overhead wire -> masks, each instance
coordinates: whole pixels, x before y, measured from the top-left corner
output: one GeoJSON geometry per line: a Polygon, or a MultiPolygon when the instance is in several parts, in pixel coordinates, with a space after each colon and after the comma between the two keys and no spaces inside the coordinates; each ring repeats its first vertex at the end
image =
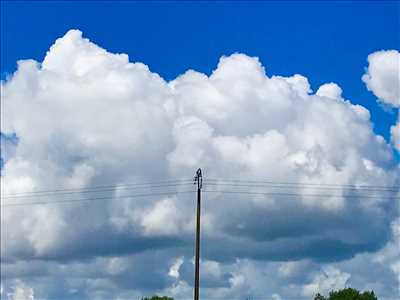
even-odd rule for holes
{"type": "Polygon", "coordinates": [[[80,191],[102,189],[113,189],[121,187],[140,186],[148,186],[166,184],[182,183],[186,183],[193,182],[193,179],[183,179],[181,180],[169,180],[154,182],[147,182],[133,183],[119,184],[100,186],[96,186],[88,188],[73,188],[65,189],[45,190],[41,190],[26,192],[6,194],[2,194],[2,196],[9,197],[24,195],[36,194],[51,193],[65,192],[80,191]]]}
{"type": "MultiPolygon", "coordinates": [[[[180,180],[169,180],[154,182],[148,182],[110,185],[71,189],[40,190],[22,193],[6,194],[2,194],[2,200],[15,200],[11,203],[3,203],[1,207],[47,204],[82,202],[153,196],[164,195],[169,195],[194,192],[194,190],[188,191],[177,190],[176,188],[193,185],[193,179],[182,179],[180,180]],[[114,192],[116,189],[130,192],[139,190],[148,189],[149,193],[131,194],[124,194],[113,197],[109,195],[103,197],[99,196],[88,198],[76,198],[72,199],[68,198],[41,200],[45,197],[60,197],[69,195],[114,192]],[[26,201],[16,202],[20,199],[29,199],[33,201],[26,201]],[[175,188],[175,190],[162,190],[175,188]]],[[[396,194],[375,195],[366,195],[361,192],[373,192],[382,193],[399,192],[399,188],[378,186],[359,186],[349,185],[306,183],[298,183],[263,181],[235,180],[213,179],[205,179],[203,191],[207,193],[236,194],[258,195],[271,196],[301,197],[340,198],[351,198],[384,199],[388,198],[393,199],[400,199],[396,194]],[[285,189],[289,191],[295,189],[314,189],[324,191],[328,193],[303,193],[285,192],[285,189]],[[273,191],[265,192],[259,189],[270,190],[279,189],[282,191],[273,191]],[[208,186],[217,188],[213,190],[207,189],[208,186]],[[218,189],[218,187],[225,187],[225,190],[218,189]],[[232,189],[226,191],[226,187],[232,189]],[[341,194],[335,194],[335,192],[340,192],[341,194]],[[327,194],[331,191],[333,194],[327,194]]]]}
{"type": "Polygon", "coordinates": [[[171,191],[169,192],[151,193],[143,194],[139,194],[129,195],[114,197],[97,197],[93,198],[73,199],[66,199],[50,201],[36,201],[28,202],[10,203],[2,204],[1,207],[26,206],[29,205],[38,205],[57,204],[62,203],[85,202],[92,202],[104,200],[123,199],[130,199],[140,197],[149,197],[154,196],[171,195],[188,193],[192,193],[195,191],[171,191]]]}
{"type": "MultiPolygon", "coordinates": [[[[202,192],[211,193],[215,193],[236,194],[245,194],[256,195],[277,196],[302,197],[311,197],[332,198],[364,198],[377,199],[381,199],[384,197],[376,196],[354,195],[340,195],[318,194],[312,194],[290,193],[275,193],[271,192],[269,193],[258,192],[244,191],[237,191],[215,190],[202,190],[202,192]]],[[[399,199],[400,199],[400,197],[394,197],[392,198],[399,199]]]]}
{"type": "MultiPolygon", "coordinates": [[[[125,195],[114,197],[98,197],[92,198],[70,199],[65,199],[49,201],[38,201],[22,202],[10,203],[2,204],[1,207],[26,206],[33,205],[38,205],[57,204],[62,203],[85,202],[91,202],[103,200],[124,199],[130,199],[138,197],[145,197],[166,195],[170,195],[190,193],[195,193],[195,190],[188,191],[173,191],[154,193],[137,194],[129,195],[125,195]]],[[[318,197],[322,199],[333,198],[355,198],[361,199],[365,198],[370,199],[388,199],[384,197],[372,196],[350,195],[343,196],[341,195],[315,194],[284,193],[264,193],[260,192],[238,191],[212,190],[203,190],[203,192],[208,193],[235,194],[259,195],[268,196],[274,196],[297,197],[301,198],[314,197],[318,197]]],[[[400,197],[394,197],[391,199],[400,199],[400,197]]]]}
{"type": "Polygon", "coordinates": [[[164,184],[158,185],[136,186],[114,186],[110,188],[83,189],[79,190],[67,191],[54,191],[56,192],[48,191],[40,193],[30,194],[15,194],[7,196],[3,196],[2,199],[17,199],[24,198],[45,197],[59,195],[83,194],[92,193],[98,193],[102,192],[115,191],[116,189],[121,190],[129,190],[148,189],[172,187],[186,186],[190,183],[178,183],[174,184],[164,184]]]}
{"type": "Polygon", "coordinates": [[[259,184],[255,183],[251,184],[233,183],[215,182],[209,182],[205,180],[203,185],[210,186],[217,186],[240,187],[256,187],[254,188],[260,187],[274,189],[309,189],[328,190],[333,191],[337,190],[342,191],[357,191],[380,192],[400,192],[400,188],[396,189],[392,187],[389,187],[385,189],[379,188],[369,188],[348,187],[344,186],[342,187],[320,186],[315,185],[311,186],[303,185],[293,185],[271,184],[259,184]]]}
{"type": "Polygon", "coordinates": [[[369,185],[361,184],[363,185],[347,184],[341,184],[319,183],[297,182],[282,182],[274,181],[252,180],[230,179],[227,180],[225,179],[205,178],[204,181],[205,183],[209,182],[213,183],[217,182],[218,183],[239,183],[246,184],[244,183],[253,184],[251,183],[260,184],[267,184],[281,186],[307,186],[336,187],[340,188],[347,187],[351,188],[364,189],[364,188],[369,189],[373,188],[374,189],[381,189],[385,190],[390,189],[398,191],[400,187],[394,186],[369,185]]]}

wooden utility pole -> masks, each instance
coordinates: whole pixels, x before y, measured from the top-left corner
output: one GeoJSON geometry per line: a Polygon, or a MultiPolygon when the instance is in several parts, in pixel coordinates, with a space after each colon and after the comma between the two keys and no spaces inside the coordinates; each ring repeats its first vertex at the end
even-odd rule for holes
{"type": "Polygon", "coordinates": [[[201,199],[202,177],[202,173],[200,168],[199,168],[196,173],[195,180],[195,184],[197,183],[197,200],[196,223],[196,227],[195,250],[195,272],[194,293],[194,300],[199,300],[199,271],[200,249],[200,231],[201,203],[201,199]]]}

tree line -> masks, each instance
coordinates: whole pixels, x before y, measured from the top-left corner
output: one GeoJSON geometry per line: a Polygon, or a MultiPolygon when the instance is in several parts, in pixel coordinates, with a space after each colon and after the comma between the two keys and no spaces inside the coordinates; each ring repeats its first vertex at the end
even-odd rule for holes
{"type": "MultiPolygon", "coordinates": [[[[373,291],[367,291],[361,292],[353,288],[346,288],[341,290],[335,291],[331,291],[328,296],[324,296],[319,293],[315,294],[314,300],[378,300],[378,298],[377,297],[373,291]]],[[[141,300],[174,300],[173,298],[166,296],[151,296],[153,297],[149,297],[141,298],[141,300]]]]}

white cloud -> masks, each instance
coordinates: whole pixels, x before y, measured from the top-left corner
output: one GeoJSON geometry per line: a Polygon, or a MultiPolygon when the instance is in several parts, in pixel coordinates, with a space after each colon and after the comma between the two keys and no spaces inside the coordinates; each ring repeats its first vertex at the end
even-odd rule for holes
{"type": "Polygon", "coordinates": [[[13,287],[13,291],[7,295],[7,296],[9,300],[34,300],[35,298],[33,289],[25,284],[23,281],[19,280],[18,279],[13,287]]]}
{"type": "Polygon", "coordinates": [[[177,258],[170,268],[168,274],[168,275],[177,279],[180,277],[179,270],[184,261],[183,258],[184,257],[180,257],[178,258],[177,258]]]}
{"type": "MultiPolygon", "coordinates": [[[[399,176],[390,145],[381,137],[374,134],[368,110],[341,98],[341,87],[331,83],[323,85],[313,95],[307,78],[297,74],[291,77],[267,76],[260,60],[243,54],[236,54],[222,58],[210,76],[190,70],[168,83],[141,63],[131,63],[125,54],[112,54],[83,38],[79,31],[70,31],[51,47],[42,63],[30,60],[20,61],[13,77],[2,83],[2,132],[18,135],[19,141],[5,165],[1,179],[4,194],[56,188],[77,188],[143,181],[156,181],[168,178],[191,179],[196,169],[202,167],[206,178],[266,180],[281,182],[326,183],[361,185],[397,185],[399,176]]],[[[274,266],[275,273],[282,275],[279,280],[295,280],[297,259],[338,260],[352,257],[358,252],[375,251],[387,241],[394,206],[392,197],[379,191],[373,193],[377,198],[355,200],[348,196],[363,195],[360,191],[337,190],[332,197],[310,197],[306,195],[321,193],[318,189],[300,187],[289,192],[302,194],[299,198],[258,195],[228,195],[204,192],[204,257],[203,267],[210,281],[222,285],[209,287],[208,294],[224,297],[248,288],[261,298],[268,287],[270,296],[274,293],[274,285],[266,287],[256,276],[264,279],[265,273],[255,263],[242,260],[292,261],[285,266],[274,266]]],[[[182,279],[188,272],[184,262],[179,266],[163,263],[161,272],[150,273],[158,280],[148,280],[146,276],[128,275],[120,256],[135,253],[142,261],[132,258],[140,275],[153,263],[181,256],[185,262],[192,256],[194,202],[193,195],[176,194],[174,189],[168,190],[172,196],[128,199],[129,191],[117,188],[100,194],[112,199],[87,206],[83,203],[2,209],[1,228],[1,252],[8,264],[15,266],[13,261],[50,260],[54,263],[106,256],[113,258],[107,262],[83,263],[79,268],[69,265],[73,272],[87,268],[102,269],[111,278],[137,276],[138,289],[156,285],[159,290],[169,289],[178,296],[188,292],[188,280],[182,279]]],[[[124,289],[124,282],[97,281],[93,274],[86,287],[93,289],[99,284],[124,289]]],[[[252,187],[251,192],[271,192],[275,190],[252,187]]],[[[61,267],[56,270],[64,279],[69,277],[61,267]]],[[[212,186],[205,183],[207,189],[229,188],[221,185],[212,186]]],[[[3,197],[2,204],[16,200],[3,197]]],[[[71,284],[70,290],[79,290],[79,286],[71,284]]],[[[312,284],[325,285],[317,278],[312,284]]],[[[333,278],[344,278],[333,272],[333,278]]],[[[55,201],[59,196],[46,199],[55,201]]]]}
{"type": "Polygon", "coordinates": [[[374,256],[373,260],[377,262],[385,265],[390,267],[394,274],[396,274],[397,280],[400,285],[400,218],[398,218],[392,222],[391,226],[392,230],[393,240],[389,243],[381,250],[374,256]]]}
{"type": "Polygon", "coordinates": [[[159,234],[168,235],[177,234],[179,231],[179,224],[177,224],[180,220],[179,211],[173,199],[169,198],[165,198],[156,203],[149,211],[143,213],[143,215],[141,218],[141,224],[144,228],[144,232],[146,235],[159,234]]]}
{"type": "Polygon", "coordinates": [[[304,273],[304,271],[309,263],[306,261],[288,261],[286,262],[282,262],[279,267],[278,271],[278,275],[285,278],[289,278],[304,273]]]}
{"type": "Polygon", "coordinates": [[[393,145],[396,150],[400,152],[400,118],[399,118],[396,124],[391,127],[391,140],[393,145]]]}
{"type": "Polygon", "coordinates": [[[303,294],[308,297],[312,297],[318,293],[325,295],[327,295],[330,291],[335,290],[339,290],[344,288],[351,275],[345,272],[342,272],[338,269],[330,266],[323,269],[320,273],[316,275],[311,283],[307,284],[303,287],[303,294]]]}
{"type": "MultiPolygon", "coordinates": [[[[400,53],[396,50],[383,50],[372,53],[368,57],[369,65],[366,72],[362,77],[362,80],[366,83],[368,90],[372,91],[382,102],[395,108],[400,108],[400,53]]],[[[393,147],[398,151],[400,151],[400,123],[399,119],[396,124],[392,126],[390,130],[393,147]]]]}
{"type": "Polygon", "coordinates": [[[337,84],[333,83],[328,83],[319,87],[318,92],[317,90],[316,95],[323,97],[326,97],[334,99],[341,99],[342,91],[342,90],[337,84]]]}
{"type": "Polygon", "coordinates": [[[165,290],[165,294],[169,295],[175,299],[189,299],[189,298],[192,294],[193,290],[192,288],[187,282],[183,281],[178,281],[177,283],[165,290]]]}
{"type": "Polygon", "coordinates": [[[127,266],[126,266],[123,258],[117,257],[113,257],[109,259],[107,263],[107,271],[112,275],[116,275],[120,274],[126,270],[127,266]]]}
{"type": "Polygon", "coordinates": [[[281,296],[278,294],[275,293],[271,295],[271,299],[274,300],[282,300],[281,296]]]}
{"type": "Polygon", "coordinates": [[[362,80],[366,83],[368,90],[372,91],[383,103],[396,107],[400,107],[400,53],[396,50],[389,50],[385,51],[383,50],[372,53],[368,57],[369,65],[365,73],[362,77],[362,80]]]}

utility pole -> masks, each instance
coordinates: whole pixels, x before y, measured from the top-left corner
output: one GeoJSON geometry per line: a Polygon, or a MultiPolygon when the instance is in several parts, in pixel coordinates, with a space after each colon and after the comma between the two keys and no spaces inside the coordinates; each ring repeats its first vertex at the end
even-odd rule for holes
{"type": "Polygon", "coordinates": [[[202,177],[202,173],[200,168],[196,171],[196,175],[194,179],[195,180],[194,184],[198,183],[197,184],[197,200],[196,223],[196,227],[195,250],[195,272],[194,293],[194,300],[199,300],[199,271],[200,249],[200,227],[201,205],[201,199],[202,177]]]}

